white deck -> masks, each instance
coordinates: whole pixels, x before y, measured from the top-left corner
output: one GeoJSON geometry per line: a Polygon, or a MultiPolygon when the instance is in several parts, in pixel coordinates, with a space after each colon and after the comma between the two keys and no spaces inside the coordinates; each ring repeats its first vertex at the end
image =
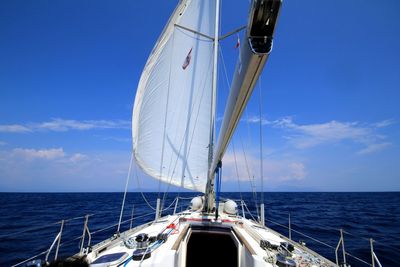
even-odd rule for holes
{"type": "MultiPolygon", "coordinates": [[[[271,244],[279,247],[282,242],[288,242],[295,246],[289,259],[294,260],[297,266],[336,266],[335,264],[302,246],[289,240],[283,236],[268,228],[264,227],[259,224],[244,218],[221,213],[217,221],[215,221],[215,215],[204,215],[197,211],[186,211],[175,215],[163,217],[156,221],[142,227],[138,227],[123,233],[117,239],[105,241],[93,247],[91,252],[87,255],[86,259],[92,267],[115,266],[158,266],[171,267],[186,266],[187,244],[194,229],[201,227],[208,227],[209,231],[214,232],[224,228],[232,238],[237,248],[237,267],[252,266],[276,266],[276,256],[279,250],[273,249],[263,249],[260,245],[260,240],[266,240],[271,244]],[[159,241],[160,245],[153,250],[150,257],[142,260],[133,260],[132,255],[137,248],[129,248],[124,244],[124,240],[133,239],[138,235],[142,233],[146,234],[150,237],[155,237],[161,233],[165,233],[169,234],[168,239],[164,242],[159,241]],[[103,256],[122,252],[126,253],[125,257],[113,262],[91,264],[103,256]],[[175,229],[170,228],[172,223],[175,229]]],[[[229,255],[218,254],[218,251],[208,251],[204,247],[204,254],[210,256],[210,260],[213,256],[224,257],[229,257],[229,255]]],[[[148,251],[156,242],[149,244],[148,251]]]]}

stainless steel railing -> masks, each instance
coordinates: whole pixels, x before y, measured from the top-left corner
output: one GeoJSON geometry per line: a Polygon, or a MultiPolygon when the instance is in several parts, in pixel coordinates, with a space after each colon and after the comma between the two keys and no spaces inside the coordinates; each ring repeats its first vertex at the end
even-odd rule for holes
{"type": "MultiPolygon", "coordinates": [[[[104,214],[104,211],[96,214],[89,214],[64,220],[38,227],[33,227],[17,232],[4,235],[0,237],[4,237],[19,236],[24,233],[42,229],[60,224],[60,229],[57,233],[50,247],[47,249],[31,257],[12,266],[13,267],[20,266],[29,261],[45,255],[44,261],[48,262],[51,253],[55,248],[54,256],[54,260],[57,260],[60,247],[64,246],[75,241],[80,240],[80,246],[79,255],[88,254],[92,239],[92,236],[101,232],[117,227],[119,223],[116,223],[102,228],[96,229],[91,232],[89,228],[89,218],[104,214]],[[76,221],[74,220],[84,219],[83,229],[82,234],[70,240],[63,242],[61,242],[64,229],[67,222],[76,221]],[[86,234],[88,238],[85,246],[86,234]]],[[[288,224],[286,225],[266,218],[265,221],[288,230],[288,239],[292,240],[292,232],[302,236],[327,247],[334,250],[336,259],[336,265],[341,267],[348,266],[346,255],[362,263],[373,267],[377,266],[382,267],[382,266],[374,250],[374,245],[377,241],[369,238],[370,243],[371,263],[361,259],[351,254],[345,250],[344,241],[344,234],[354,235],[339,228],[340,237],[336,247],[335,247],[308,235],[292,228],[292,219],[289,212],[288,219],[288,224]],[[339,262],[339,252],[340,246],[343,259],[342,263],[339,262]]],[[[161,212],[167,212],[172,210],[172,214],[176,214],[179,208],[182,208],[189,205],[187,200],[192,198],[175,197],[169,206],[161,210],[161,212]],[[186,200],[181,202],[178,200],[186,200]]],[[[132,229],[134,219],[140,219],[148,217],[151,222],[150,216],[154,216],[155,211],[137,216],[134,216],[134,208],[132,208],[130,218],[122,221],[121,225],[129,223],[129,229],[132,229]]],[[[252,213],[244,200],[235,200],[238,201],[241,208],[242,217],[246,219],[246,214],[250,216],[252,220],[258,222],[260,218],[252,213]]],[[[135,204],[136,206],[147,205],[144,203],[142,204],[135,204]]]]}
{"type": "MultiPolygon", "coordinates": [[[[370,243],[371,263],[361,259],[355,255],[351,254],[345,250],[344,241],[344,233],[357,237],[359,237],[355,235],[345,231],[342,229],[338,229],[340,236],[337,246],[335,247],[315,238],[301,232],[292,228],[291,221],[292,221],[290,213],[288,215],[288,226],[269,219],[264,220],[270,223],[276,225],[288,230],[288,239],[292,240],[292,231],[319,244],[323,245],[335,251],[335,255],[336,265],[342,267],[346,267],[351,265],[348,265],[346,256],[348,256],[359,262],[373,267],[377,266],[382,267],[382,266],[375,252],[374,253],[374,248],[373,243],[377,241],[372,239],[368,239],[370,243]],[[340,246],[342,251],[343,262],[339,262],[339,250],[340,246]]],[[[248,213],[254,221],[257,221],[252,213],[242,199],[240,203],[242,209],[242,213],[248,213]]],[[[385,244],[379,243],[383,246],[385,244]]],[[[338,230],[336,229],[329,229],[332,230],[338,230]]]]}
{"type": "MultiPolygon", "coordinates": [[[[92,236],[101,232],[117,227],[119,223],[117,223],[98,229],[90,231],[89,226],[89,218],[97,215],[103,215],[108,212],[100,212],[95,214],[89,214],[63,220],[57,222],[36,227],[31,227],[24,230],[0,236],[0,238],[4,238],[16,236],[20,237],[22,235],[37,230],[42,230],[60,224],[60,228],[49,248],[25,260],[12,265],[12,267],[20,266],[30,261],[38,258],[44,255],[44,261],[48,262],[52,252],[55,251],[53,260],[57,260],[58,258],[60,248],[72,242],[80,240],[80,244],[79,255],[88,254],[92,239],[92,236]],[[83,229],[82,234],[74,238],[64,242],[61,242],[65,226],[67,222],[75,221],[80,219],[84,219],[83,229]],[[88,238],[86,244],[85,243],[86,236],[88,238]]],[[[169,212],[173,207],[173,214],[177,213],[177,209],[189,204],[186,202],[182,202],[178,206],[179,199],[184,200],[188,198],[176,197],[169,206],[161,210],[161,212],[169,212]]],[[[155,212],[153,211],[149,213],[138,215],[140,216],[134,216],[134,210],[133,208],[130,217],[130,218],[122,221],[121,224],[125,224],[129,223],[129,229],[132,229],[133,221],[139,219],[154,216],[155,212]]],[[[136,204],[136,206],[144,206],[147,204],[136,204]]]]}

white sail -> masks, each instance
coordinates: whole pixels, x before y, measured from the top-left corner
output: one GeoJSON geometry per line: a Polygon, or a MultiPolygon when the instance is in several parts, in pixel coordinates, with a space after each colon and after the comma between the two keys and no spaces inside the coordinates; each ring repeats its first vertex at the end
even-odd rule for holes
{"type": "Polygon", "coordinates": [[[132,124],[133,150],[136,162],[145,173],[164,182],[196,191],[204,191],[207,179],[211,103],[212,92],[213,40],[206,36],[214,36],[215,1],[211,0],[180,1],[154,48],[145,66],[138,85],[133,112],[132,124]]]}

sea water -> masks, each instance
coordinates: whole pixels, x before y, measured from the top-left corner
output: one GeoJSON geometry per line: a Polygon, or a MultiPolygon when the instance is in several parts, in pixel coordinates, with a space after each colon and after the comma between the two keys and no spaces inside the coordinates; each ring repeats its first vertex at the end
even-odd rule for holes
{"type": "MultiPolygon", "coordinates": [[[[340,237],[339,228],[344,230],[345,251],[353,256],[347,255],[347,261],[353,266],[369,266],[353,257],[359,258],[371,264],[370,238],[374,238],[374,250],[383,266],[400,266],[398,258],[400,254],[400,193],[395,192],[391,193],[290,193],[268,192],[264,194],[266,225],[288,237],[288,229],[289,213],[291,218],[292,239],[296,241],[303,240],[309,248],[335,262],[335,249],[340,237]]],[[[66,220],[63,227],[59,257],[67,257],[79,251],[85,216],[89,215],[88,226],[92,236],[91,244],[95,244],[112,236],[116,233],[123,193],[0,193],[0,266],[10,266],[37,254],[44,253],[50,246],[60,229],[60,220],[66,220]]],[[[145,193],[146,202],[140,193],[128,193],[120,232],[131,228],[131,217],[133,227],[154,219],[154,209],[157,197],[164,198],[164,208],[168,208],[163,214],[172,213],[175,206],[172,202],[178,194],[185,199],[179,199],[177,212],[187,208],[194,193],[168,193],[167,195],[154,193],[145,193]]],[[[257,218],[257,201],[252,193],[222,193],[222,197],[238,200],[243,199],[256,220],[257,218]]],[[[49,259],[54,259],[54,250],[50,255],[49,259]]],[[[250,214],[246,211],[246,217],[251,218],[250,214]]],[[[344,260],[340,253],[340,261],[344,260]]],[[[88,239],[86,235],[85,245],[88,239]]]]}

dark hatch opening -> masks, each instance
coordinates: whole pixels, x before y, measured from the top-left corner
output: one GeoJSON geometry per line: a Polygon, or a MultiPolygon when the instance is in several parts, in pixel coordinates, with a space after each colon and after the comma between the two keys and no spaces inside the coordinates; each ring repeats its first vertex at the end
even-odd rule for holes
{"type": "Polygon", "coordinates": [[[205,267],[220,267],[224,266],[229,267],[237,267],[238,265],[237,258],[238,260],[238,249],[234,241],[229,233],[192,232],[187,247],[186,267],[205,267]]]}

